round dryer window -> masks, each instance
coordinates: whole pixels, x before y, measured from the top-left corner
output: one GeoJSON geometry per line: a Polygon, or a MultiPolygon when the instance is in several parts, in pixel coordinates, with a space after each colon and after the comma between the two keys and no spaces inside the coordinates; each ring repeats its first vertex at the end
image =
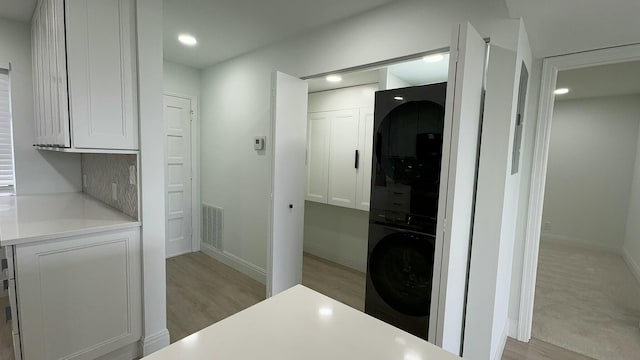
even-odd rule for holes
{"type": "Polygon", "coordinates": [[[383,238],[374,248],[370,256],[369,265],[370,276],[376,291],[387,304],[397,311],[406,315],[415,316],[429,316],[432,287],[434,251],[433,241],[431,237],[424,235],[407,232],[397,232],[383,238]]]}

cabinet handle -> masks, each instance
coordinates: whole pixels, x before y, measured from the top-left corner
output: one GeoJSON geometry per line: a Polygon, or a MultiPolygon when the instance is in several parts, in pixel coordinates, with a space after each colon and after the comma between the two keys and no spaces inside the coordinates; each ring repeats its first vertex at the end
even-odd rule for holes
{"type": "Polygon", "coordinates": [[[8,290],[9,286],[9,280],[3,280],[3,290],[6,291],[8,290]]]}
{"type": "Polygon", "coordinates": [[[4,270],[8,269],[8,260],[5,258],[4,257],[1,261],[1,266],[0,264],[1,270],[4,270]]]}
{"type": "Polygon", "coordinates": [[[355,169],[358,169],[359,167],[359,150],[355,150],[355,166],[354,164],[355,169]]]}
{"type": "Polygon", "coordinates": [[[11,308],[12,307],[8,306],[6,307],[5,308],[5,314],[6,322],[8,322],[12,320],[11,312],[11,308]]]}

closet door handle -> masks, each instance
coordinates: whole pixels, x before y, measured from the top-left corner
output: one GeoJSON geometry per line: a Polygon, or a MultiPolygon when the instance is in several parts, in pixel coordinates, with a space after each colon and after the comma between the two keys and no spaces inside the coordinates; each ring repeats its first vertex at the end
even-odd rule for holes
{"type": "Polygon", "coordinates": [[[359,150],[355,150],[355,166],[354,164],[355,169],[358,169],[359,167],[359,150]]]}

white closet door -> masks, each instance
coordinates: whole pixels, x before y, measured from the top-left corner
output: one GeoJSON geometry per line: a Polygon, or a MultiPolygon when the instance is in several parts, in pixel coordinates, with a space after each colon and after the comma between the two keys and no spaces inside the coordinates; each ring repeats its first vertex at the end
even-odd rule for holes
{"type": "Polygon", "coordinates": [[[358,145],[359,117],[359,109],[353,109],[333,112],[331,121],[329,163],[329,171],[328,204],[352,208],[356,208],[356,191],[357,177],[356,160],[358,145]]]}
{"type": "Polygon", "coordinates": [[[273,115],[273,178],[270,246],[268,254],[267,295],[273,296],[302,282],[302,267],[304,224],[304,202],[306,189],[305,170],[305,150],[307,146],[307,121],[308,86],[306,81],[278,72],[274,74],[273,115]]]}
{"type": "Polygon", "coordinates": [[[462,336],[465,310],[466,288],[468,280],[468,265],[477,171],[480,125],[483,101],[485,65],[487,46],[484,40],[470,24],[455,25],[452,38],[445,117],[443,153],[437,229],[435,264],[433,269],[441,269],[440,277],[434,274],[434,289],[431,312],[439,316],[431,316],[429,339],[448,351],[459,354],[462,343],[462,336]]]}
{"type": "Polygon", "coordinates": [[[356,208],[362,210],[369,211],[370,205],[371,179],[372,164],[373,144],[374,108],[362,108],[360,109],[358,149],[359,151],[359,165],[357,171],[357,179],[356,208]]]}
{"type": "Polygon", "coordinates": [[[307,187],[306,200],[323,203],[327,204],[328,186],[329,160],[329,142],[331,123],[331,112],[320,112],[318,113],[310,113],[308,120],[308,137],[307,160],[307,187]]]}

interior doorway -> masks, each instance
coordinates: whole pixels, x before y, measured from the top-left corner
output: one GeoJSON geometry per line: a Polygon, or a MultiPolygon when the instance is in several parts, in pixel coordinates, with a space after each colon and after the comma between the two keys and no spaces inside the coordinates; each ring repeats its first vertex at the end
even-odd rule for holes
{"type": "Polygon", "coordinates": [[[524,340],[533,337],[593,358],[632,358],[640,351],[640,301],[640,231],[636,223],[640,213],[639,135],[640,93],[639,83],[640,49],[636,45],[545,59],[540,111],[536,142],[523,280],[519,335],[524,340]]]}
{"type": "Polygon", "coordinates": [[[640,235],[635,228],[640,202],[640,179],[635,177],[639,146],[640,108],[640,62],[628,62],[562,71],[558,73],[548,160],[532,333],[533,337],[597,359],[631,358],[640,351],[640,276],[636,280],[633,273],[640,255],[636,250],[640,235]]]}
{"type": "Polygon", "coordinates": [[[448,78],[449,55],[447,49],[353,72],[337,72],[324,76],[308,79],[309,89],[308,118],[304,236],[303,284],[350,306],[364,312],[367,263],[369,247],[369,229],[374,130],[374,113],[376,92],[395,89],[401,89],[446,82],[448,78]]]}

